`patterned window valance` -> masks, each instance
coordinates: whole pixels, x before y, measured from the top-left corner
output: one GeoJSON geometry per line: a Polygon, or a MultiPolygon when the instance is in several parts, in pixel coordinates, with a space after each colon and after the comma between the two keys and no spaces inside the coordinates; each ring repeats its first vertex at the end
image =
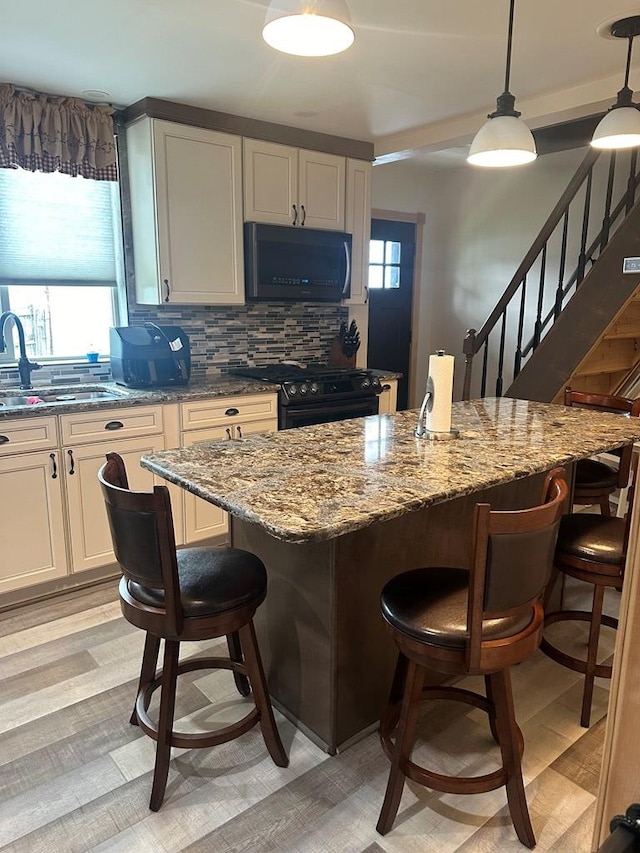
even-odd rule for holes
{"type": "Polygon", "coordinates": [[[17,90],[10,84],[0,84],[0,168],[14,168],[18,166],[26,170],[48,172],[58,171],[65,174],[99,180],[117,181],[116,149],[114,133],[113,108],[106,105],[91,105],[79,99],[53,96],[17,90]]]}

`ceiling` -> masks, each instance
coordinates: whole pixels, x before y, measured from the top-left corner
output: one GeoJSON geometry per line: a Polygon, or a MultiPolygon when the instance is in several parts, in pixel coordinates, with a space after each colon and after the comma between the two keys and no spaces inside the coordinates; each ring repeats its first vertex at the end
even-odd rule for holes
{"type": "MultiPolygon", "coordinates": [[[[268,0],[110,0],[101,4],[79,0],[31,0],[27,13],[21,3],[7,3],[3,9],[0,81],[51,93],[87,97],[86,90],[101,90],[109,94],[97,99],[125,107],[147,96],[372,142],[381,161],[422,155],[426,152],[464,149],[503,87],[509,0],[348,0],[356,36],[355,46],[340,56],[321,58],[288,57],[267,46],[260,37],[268,0]]],[[[524,119],[534,128],[594,113],[612,105],[623,78],[626,42],[597,35],[598,25],[640,12],[626,0],[521,0],[516,4],[511,85],[524,119]]],[[[630,79],[640,87],[640,44],[630,79]]]]}

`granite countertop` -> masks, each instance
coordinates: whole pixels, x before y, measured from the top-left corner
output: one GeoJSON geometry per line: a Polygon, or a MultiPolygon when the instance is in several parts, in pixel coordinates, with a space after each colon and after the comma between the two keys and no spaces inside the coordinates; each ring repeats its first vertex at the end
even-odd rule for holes
{"type": "Polygon", "coordinates": [[[277,385],[247,378],[226,375],[209,379],[193,380],[185,387],[160,388],[148,390],[142,390],[126,388],[113,382],[101,382],[86,384],[39,386],[26,390],[17,390],[0,387],[0,419],[34,417],[72,412],[90,411],[135,406],[171,403],[202,399],[268,392],[276,393],[278,389],[277,385]],[[115,396],[110,399],[76,400],[63,400],[16,406],[3,404],[10,395],[33,396],[50,396],[60,392],[62,397],[91,390],[111,393],[115,396]]]}
{"type": "Polygon", "coordinates": [[[524,477],[640,439],[640,420],[575,408],[503,398],[488,398],[453,405],[453,426],[460,430],[460,439],[446,442],[433,442],[414,437],[417,411],[408,411],[301,428],[234,440],[203,442],[191,447],[143,455],[141,464],[158,475],[223,508],[242,519],[259,524],[276,538],[296,542],[326,540],[446,500],[524,477]]]}

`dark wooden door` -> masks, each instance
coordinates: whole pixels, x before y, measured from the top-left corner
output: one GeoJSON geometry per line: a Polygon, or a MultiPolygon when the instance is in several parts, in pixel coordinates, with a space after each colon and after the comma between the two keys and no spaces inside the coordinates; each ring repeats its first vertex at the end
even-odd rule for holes
{"type": "Polygon", "coordinates": [[[369,367],[396,371],[404,374],[398,384],[398,409],[407,409],[408,398],[414,264],[415,252],[415,224],[373,218],[371,226],[371,240],[368,283],[369,291],[369,327],[367,361],[369,367]]]}

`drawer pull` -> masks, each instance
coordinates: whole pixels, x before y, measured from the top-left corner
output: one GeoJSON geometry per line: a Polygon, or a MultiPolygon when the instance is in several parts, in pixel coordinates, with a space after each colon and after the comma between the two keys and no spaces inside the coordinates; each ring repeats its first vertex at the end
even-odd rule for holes
{"type": "Polygon", "coordinates": [[[391,389],[391,387],[389,384],[385,384],[381,386],[383,391],[387,391],[391,389]]]}
{"type": "Polygon", "coordinates": [[[49,454],[52,464],[52,472],[51,477],[52,479],[56,479],[58,475],[57,474],[57,469],[56,456],[53,452],[49,454]]]}
{"type": "Polygon", "coordinates": [[[119,421],[110,421],[105,425],[104,429],[110,431],[118,430],[124,428],[124,424],[119,421]]]}
{"type": "Polygon", "coordinates": [[[8,436],[4,435],[0,435],[0,444],[5,444],[9,442],[10,440],[10,438],[8,436]]]}
{"type": "Polygon", "coordinates": [[[225,413],[226,416],[235,416],[239,414],[239,409],[233,407],[226,410],[225,413]]]}

